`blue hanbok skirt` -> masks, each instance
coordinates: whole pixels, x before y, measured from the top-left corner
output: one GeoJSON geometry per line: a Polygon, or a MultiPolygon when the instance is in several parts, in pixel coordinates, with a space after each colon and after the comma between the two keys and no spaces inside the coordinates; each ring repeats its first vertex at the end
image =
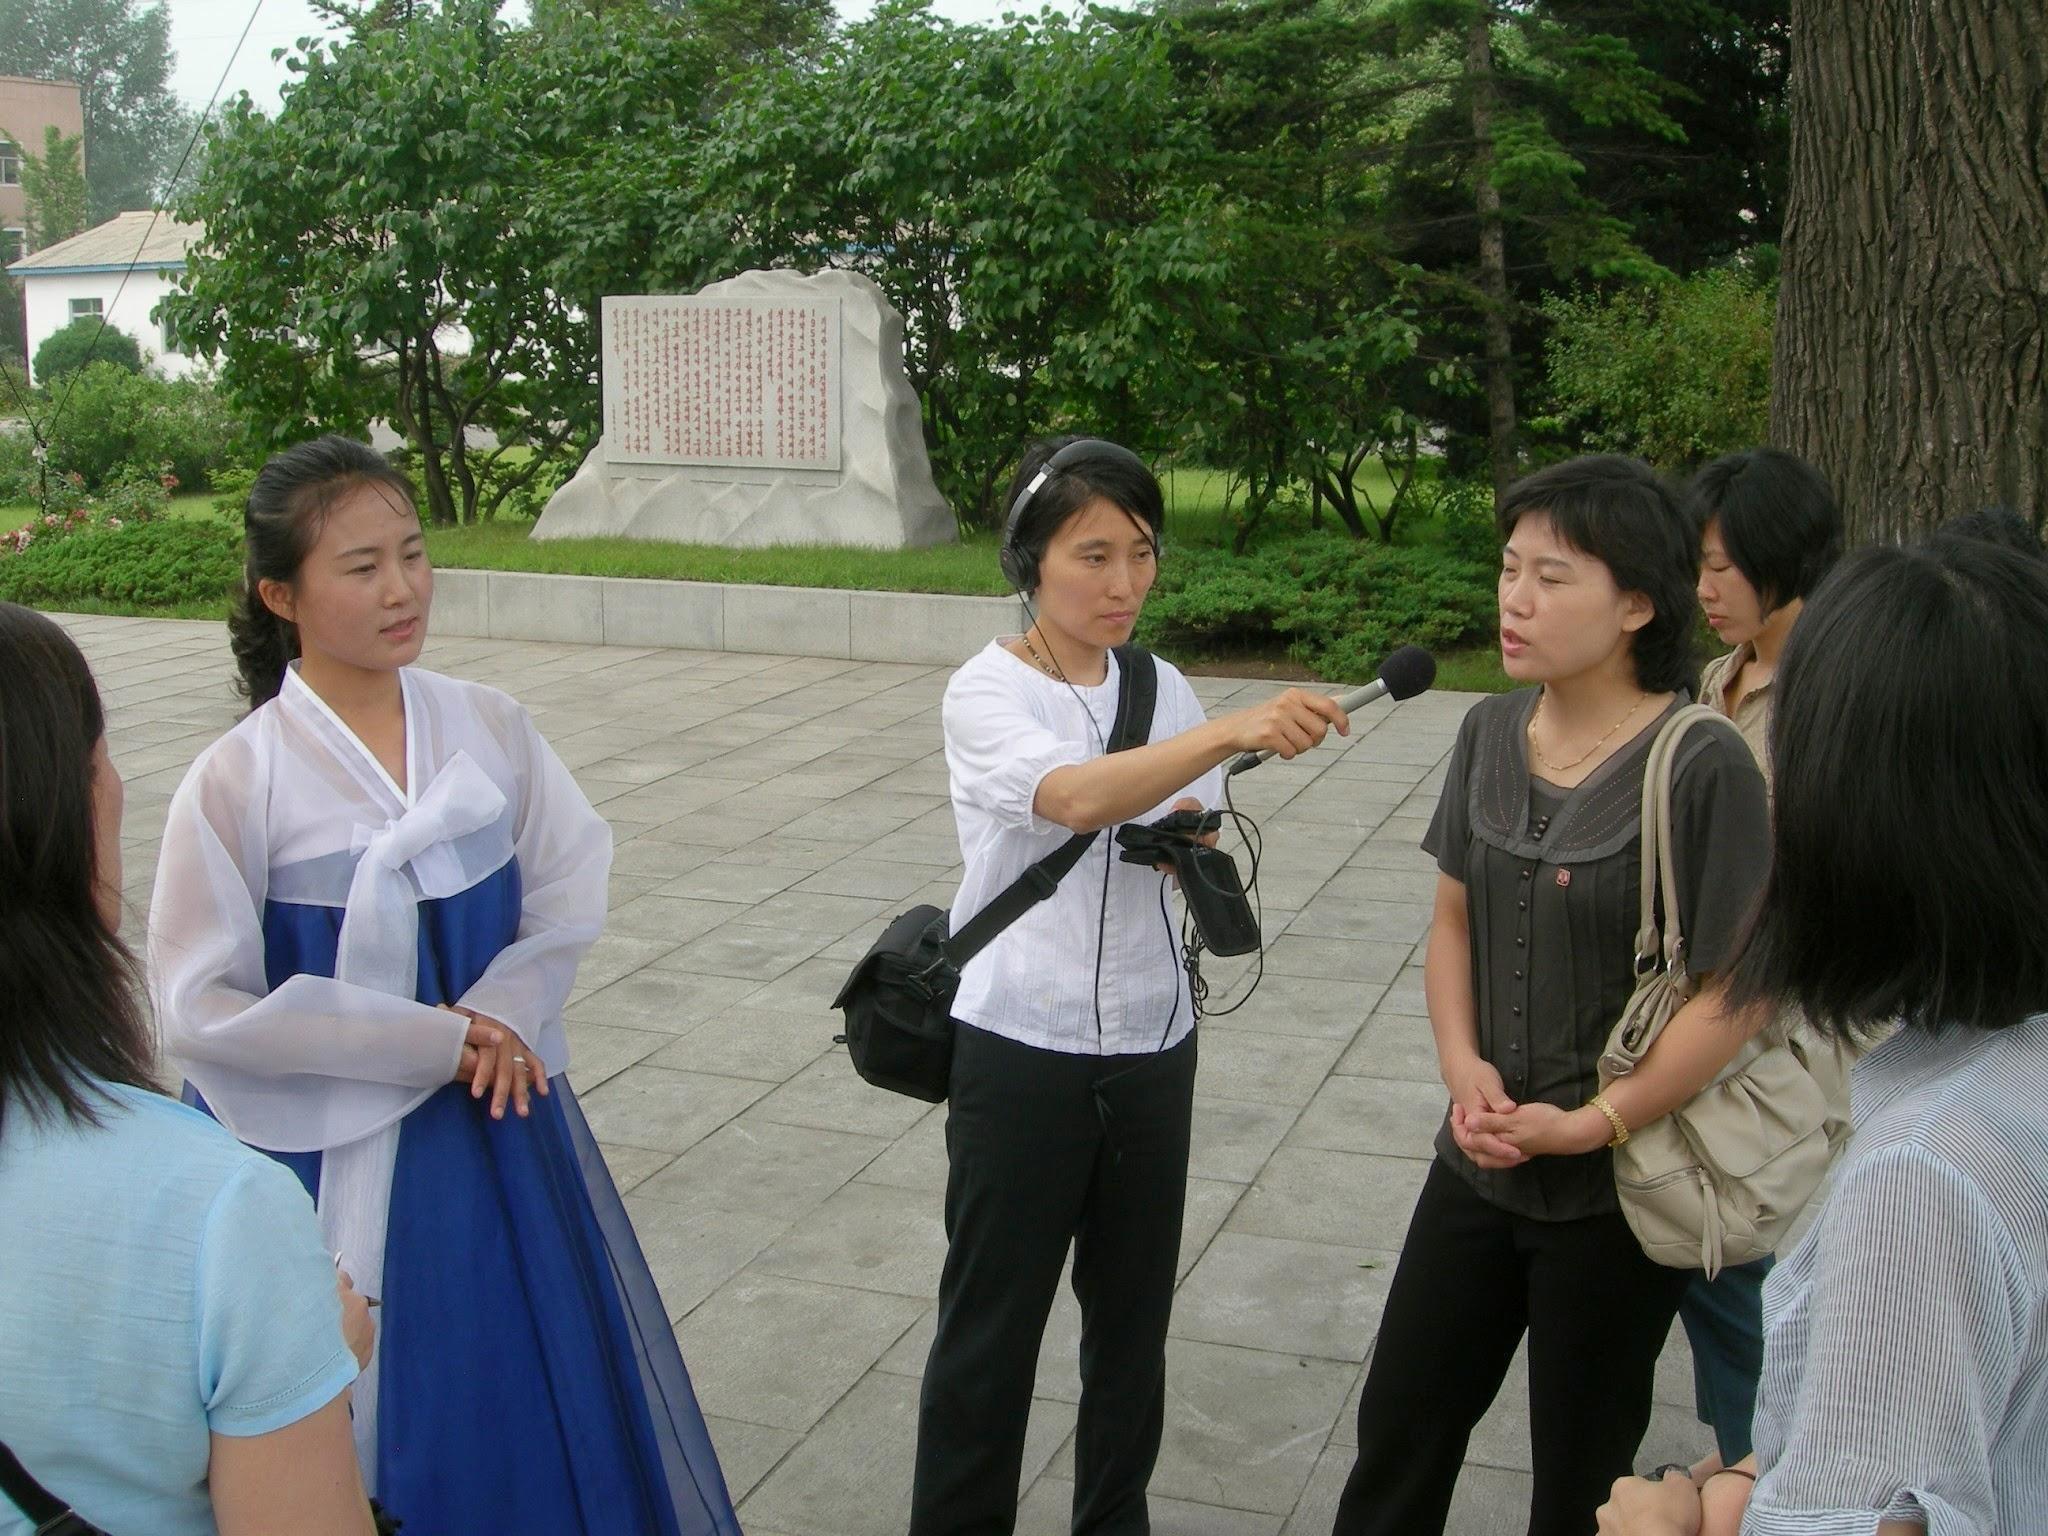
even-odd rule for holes
{"type": "MultiPolygon", "coordinates": [[[[553,1078],[548,1097],[532,1096],[530,1117],[494,1120],[464,1084],[449,1084],[403,1120],[393,1177],[382,1291],[376,1470],[379,1501],[419,1536],[738,1536],[739,1525],[672,1329],[626,1212],[567,1081],[553,1078]]],[[[458,1001],[518,931],[521,891],[516,859],[464,893],[421,903],[417,999],[429,1004],[458,1001]]],[[[263,917],[270,986],[298,973],[333,976],[342,909],[269,901],[263,917]]],[[[318,1196],[320,1153],[276,1154],[318,1196]]]]}

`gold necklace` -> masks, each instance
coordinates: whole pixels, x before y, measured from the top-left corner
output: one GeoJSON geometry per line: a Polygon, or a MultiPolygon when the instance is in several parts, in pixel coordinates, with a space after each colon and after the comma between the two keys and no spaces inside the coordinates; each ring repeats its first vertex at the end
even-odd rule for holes
{"type": "Polygon", "coordinates": [[[1568,763],[1555,763],[1543,753],[1537,740],[1536,729],[1548,691],[1540,694],[1527,726],[1528,743],[1532,753],[1540,764],[1553,773],[1568,773],[1587,761],[1625,724],[1649,701],[1651,695],[1644,693],[1627,712],[1581,755],[1568,763]]]}
{"type": "Polygon", "coordinates": [[[1021,637],[1028,653],[1041,670],[1051,677],[1064,683],[1068,681],[1063,671],[1040,654],[1032,641],[1030,633],[1028,629],[1021,637]]]}

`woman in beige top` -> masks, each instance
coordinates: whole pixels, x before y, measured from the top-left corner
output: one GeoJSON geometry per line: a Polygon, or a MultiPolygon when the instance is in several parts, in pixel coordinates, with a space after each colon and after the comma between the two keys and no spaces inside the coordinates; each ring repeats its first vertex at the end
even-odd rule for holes
{"type": "MultiPolygon", "coordinates": [[[[1841,521],[1831,490],[1819,471],[1792,455],[1768,447],[1722,456],[1702,469],[1687,488],[1686,509],[1703,532],[1698,597],[1710,625],[1733,649],[1707,664],[1700,679],[1699,700],[1730,717],[1752,749],[1769,787],[1772,773],[1767,742],[1776,664],[1807,598],[1841,551],[1841,521]]],[[[1697,1414],[1716,1433],[1717,1453],[1694,1470],[1701,1476],[1735,1464],[1751,1452],[1751,1423],[1762,1360],[1762,1287],[1774,1260],[1769,1255],[1746,1265],[1725,1267],[1713,1281],[1696,1275],[1681,1303],[1680,1314],[1693,1349],[1697,1414]]],[[[1817,1059],[1816,1069],[1835,1071],[1836,1063],[1817,1059]]],[[[1846,1104],[1846,1080],[1838,1093],[1846,1104]]]]}
{"type": "Polygon", "coordinates": [[[1698,597],[1709,624],[1731,650],[1704,667],[1699,690],[1700,701],[1727,715],[1742,730],[1769,781],[1767,734],[1771,686],[1780,654],[1807,596],[1841,553],[1841,520],[1829,485],[1816,469],[1792,455],[1772,448],[1758,448],[1717,458],[1698,473],[1687,490],[1687,508],[1703,531],[1698,597]]]}

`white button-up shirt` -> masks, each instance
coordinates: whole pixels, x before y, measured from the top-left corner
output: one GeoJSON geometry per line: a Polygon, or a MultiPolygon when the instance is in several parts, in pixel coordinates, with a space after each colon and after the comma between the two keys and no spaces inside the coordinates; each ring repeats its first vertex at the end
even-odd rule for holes
{"type": "MultiPolygon", "coordinates": [[[[1049,899],[1030,909],[965,966],[953,1013],[964,1023],[1040,1048],[1081,1055],[1155,1052],[1178,1043],[1194,1025],[1192,999],[1179,960],[1180,902],[1165,874],[1121,861],[1112,828],[1102,832],[1049,899]]],[[[1105,682],[1092,686],[1063,684],[1005,649],[1000,637],[956,671],[945,692],[942,715],[951,796],[965,868],[950,916],[955,932],[1035,862],[1056,850],[1072,833],[1032,809],[1039,784],[1052,770],[1099,757],[1113,731],[1120,671],[1112,653],[1105,682]]],[[[1182,673],[1159,659],[1157,698],[1149,741],[1161,741],[1200,725],[1207,717],[1182,673]]],[[[1134,820],[1154,821],[1185,796],[1210,806],[1221,802],[1223,774],[1219,766],[1134,820]]]]}

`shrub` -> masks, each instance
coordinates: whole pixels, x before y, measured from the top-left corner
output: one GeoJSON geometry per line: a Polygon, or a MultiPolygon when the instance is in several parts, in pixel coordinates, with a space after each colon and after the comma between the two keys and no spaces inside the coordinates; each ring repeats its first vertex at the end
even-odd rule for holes
{"type": "Polygon", "coordinates": [[[1491,564],[1447,548],[1395,547],[1313,535],[1270,544],[1239,557],[1221,549],[1180,547],[1164,565],[1141,622],[1140,640],[1227,649],[1285,643],[1291,658],[1329,679],[1367,680],[1387,653],[1405,642],[1443,648],[1487,632],[1494,620],[1494,582],[1491,564]]]}
{"type": "Polygon", "coordinates": [[[132,374],[142,373],[143,361],[138,343],[126,332],[93,316],[82,316],[47,337],[34,353],[33,368],[36,382],[46,389],[92,363],[106,363],[132,374]]]}
{"type": "Polygon", "coordinates": [[[238,425],[209,385],[194,379],[171,380],[127,372],[111,364],[97,361],[80,372],[63,396],[61,408],[45,428],[50,441],[53,470],[81,475],[88,487],[98,488],[139,472],[172,476],[176,489],[204,490],[242,436],[238,425]]]}
{"type": "Polygon", "coordinates": [[[33,501],[38,494],[41,481],[40,467],[34,455],[34,439],[27,427],[0,427],[0,505],[33,501]]]}
{"type": "Polygon", "coordinates": [[[1545,358],[1550,392],[1564,422],[1577,428],[1587,449],[1633,453],[1670,472],[1682,471],[1720,454],[1767,441],[1774,298],[1769,289],[1736,270],[1714,270],[1653,287],[1631,289],[1609,296],[1578,295],[1550,300],[1544,308],[1554,327],[1545,358]]]}
{"type": "Polygon", "coordinates": [[[0,599],[51,609],[83,600],[155,608],[225,599],[242,572],[242,546],[239,531],[226,522],[207,518],[167,518],[91,527],[64,537],[36,538],[17,553],[0,557],[0,599]]]}

